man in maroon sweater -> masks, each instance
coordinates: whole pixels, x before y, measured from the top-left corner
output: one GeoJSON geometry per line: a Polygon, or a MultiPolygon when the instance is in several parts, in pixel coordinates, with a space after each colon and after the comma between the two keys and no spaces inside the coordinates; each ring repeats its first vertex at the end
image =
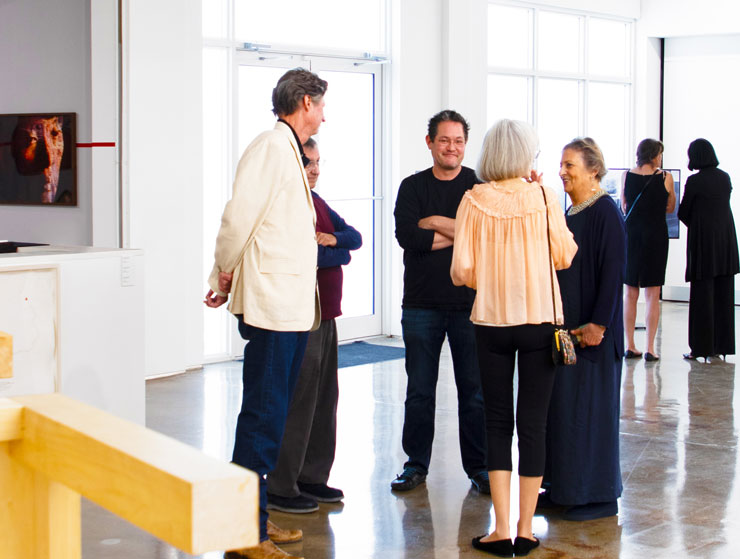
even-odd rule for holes
{"type": "MultiPolygon", "coordinates": [[[[284,434],[276,467],[268,476],[267,508],[290,513],[307,513],[318,510],[318,502],[339,502],[344,496],[342,491],[327,485],[335,454],[336,440],[336,412],[338,396],[337,363],[337,334],[335,318],[341,315],[341,305],[343,276],[341,266],[349,263],[351,250],[357,250],[362,244],[361,234],[344,221],[319,195],[312,191],[313,201],[317,218],[318,266],[317,277],[322,319],[319,329],[310,333],[303,361],[289,410],[284,434]]],[[[311,189],[315,188],[320,172],[320,156],[316,142],[311,138],[303,145],[307,158],[306,171],[311,189]]]]}

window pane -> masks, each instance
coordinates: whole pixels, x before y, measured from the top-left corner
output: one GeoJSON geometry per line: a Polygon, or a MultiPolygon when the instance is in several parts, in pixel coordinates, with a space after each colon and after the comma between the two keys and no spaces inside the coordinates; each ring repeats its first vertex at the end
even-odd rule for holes
{"type": "MultiPolygon", "coordinates": [[[[212,48],[203,48],[203,61],[203,197],[204,241],[203,245],[204,286],[213,266],[215,241],[220,225],[220,218],[226,199],[231,178],[228,174],[228,125],[227,121],[228,107],[227,75],[228,67],[228,53],[226,49],[212,48]]],[[[225,306],[218,309],[204,308],[204,356],[226,355],[229,347],[229,332],[225,306]]]]}
{"type": "Polygon", "coordinates": [[[628,132],[628,124],[627,115],[629,87],[621,84],[595,83],[590,83],[588,87],[588,127],[587,134],[596,140],[601,148],[608,167],[624,167],[631,166],[631,159],[626,152],[626,140],[628,132]]]}
{"type": "Polygon", "coordinates": [[[624,77],[629,76],[629,63],[630,53],[629,42],[630,36],[628,23],[596,18],[590,18],[589,26],[588,72],[593,75],[610,75],[624,77]]]}
{"type": "Polygon", "coordinates": [[[374,196],[374,74],[326,71],[319,75],[330,83],[326,94],[325,119],[316,138],[319,143],[323,165],[321,169],[321,196],[329,199],[338,199],[374,196]]]}
{"type": "Polygon", "coordinates": [[[243,0],[235,0],[235,35],[240,40],[269,44],[306,45],[336,49],[344,49],[379,52],[385,50],[384,36],[385,18],[383,0],[365,0],[361,3],[344,0],[314,0],[308,3],[301,0],[282,0],[278,2],[243,0]]]}
{"type": "Polygon", "coordinates": [[[204,37],[223,39],[227,38],[227,0],[202,0],[202,33],[204,37]]]}
{"type": "MultiPolygon", "coordinates": [[[[579,136],[581,132],[580,111],[580,82],[573,80],[539,79],[537,126],[540,140],[540,148],[541,152],[538,161],[538,170],[544,174],[543,181],[545,185],[549,186],[562,193],[562,184],[559,179],[559,167],[562,148],[574,138],[579,136]]],[[[565,202],[564,193],[560,199],[565,202]]]]}
{"type": "Polygon", "coordinates": [[[491,66],[528,69],[532,68],[533,11],[531,9],[510,7],[497,5],[489,5],[488,16],[488,64],[491,66]]]}
{"type": "Polygon", "coordinates": [[[489,127],[499,119],[506,118],[531,122],[530,116],[531,98],[531,78],[519,76],[512,76],[489,74],[488,81],[487,123],[489,127]]]}
{"type": "Polygon", "coordinates": [[[582,17],[542,11],[539,15],[538,44],[538,69],[543,71],[579,73],[582,69],[581,58],[583,41],[582,24],[582,17]]]}
{"type": "MultiPolygon", "coordinates": [[[[361,233],[363,240],[363,245],[360,249],[351,252],[351,262],[343,268],[344,279],[342,301],[342,316],[346,318],[370,315],[374,314],[374,263],[374,227],[376,202],[370,200],[332,201],[327,199],[328,204],[335,211],[350,225],[361,233]]],[[[317,190],[321,188],[321,178],[317,190]]]]}
{"type": "Polygon", "coordinates": [[[239,157],[254,138],[263,131],[274,128],[276,119],[272,112],[272,91],[280,77],[287,71],[283,68],[247,66],[239,66],[238,77],[239,96],[238,101],[238,134],[237,157],[239,157]]]}

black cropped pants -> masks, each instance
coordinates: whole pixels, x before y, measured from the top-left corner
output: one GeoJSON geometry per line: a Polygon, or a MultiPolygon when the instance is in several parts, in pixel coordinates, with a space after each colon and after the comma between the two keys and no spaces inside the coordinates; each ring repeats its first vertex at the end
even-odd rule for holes
{"type": "Polygon", "coordinates": [[[518,475],[536,477],[544,474],[547,415],[555,374],[551,351],[553,328],[551,324],[527,324],[515,326],[494,327],[476,325],[476,340],[485,409],[487,444],[487,470],[512,470],[511,446],[515,423],[517,428],[519,457],[518,475]],[[513,402],[515,361],[518,357],[518,384],[516,414],[515,419],[513,402]]]}

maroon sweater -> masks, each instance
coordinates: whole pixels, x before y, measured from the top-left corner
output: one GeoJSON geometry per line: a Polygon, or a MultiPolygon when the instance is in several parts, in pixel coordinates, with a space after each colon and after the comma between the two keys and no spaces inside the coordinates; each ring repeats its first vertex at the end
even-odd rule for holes
{"type": "Polygon", "coordinates": [[[312,191],[313,201],[317,217],[316,232],[332,233],[337,238],[337,245],[333,247],[318,246],[318,262],[317,279],[320,299],[321,319],[326,320],[332,319],[341,315],[341,306],[343,279],[342,266],[350,262],[349,251],[359,248],[362,242],[360,233],[350,226],[335,212],[328,205],[318,194],[312,191]]]}

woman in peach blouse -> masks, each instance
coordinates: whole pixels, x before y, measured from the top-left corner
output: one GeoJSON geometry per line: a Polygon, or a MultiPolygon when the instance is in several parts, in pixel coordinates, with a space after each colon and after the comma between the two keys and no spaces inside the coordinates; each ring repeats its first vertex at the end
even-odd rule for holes
{"type": "Polygon", "coordinates": [[[566,225],[562,209],[553,190],[540,186],[541,175],[532,170],[538,144],[536,132],[528,123],[502,119],[487,132],[477,170],[478,176],[486,181],[466,193],[457,211],[451,276],[455,285],[467,285],[477,291],[471,317],[475,326],[478,357],[485,405],[489,477],[495,516],[495,530],[490,534],[474,538],[473,547],[499,556],[526,555],[540,543],[532,533],[532,522],[545,464],[545,436],[548,407],[555,373],[551,350],[554,322],[561,323],[563,318],[559,287],[554,273],[554,295],[551,280],[552,269],[568,268],[578,248],[566,225]],[[519,444],[519,518],[513,544],[509,525],[512,464],[511,449],[514,426],[513,385],[514,365],[518,356],[518,377],[516,422],[519,444]],[[548,215],[552,259],[548,246],[548,215]]]}

